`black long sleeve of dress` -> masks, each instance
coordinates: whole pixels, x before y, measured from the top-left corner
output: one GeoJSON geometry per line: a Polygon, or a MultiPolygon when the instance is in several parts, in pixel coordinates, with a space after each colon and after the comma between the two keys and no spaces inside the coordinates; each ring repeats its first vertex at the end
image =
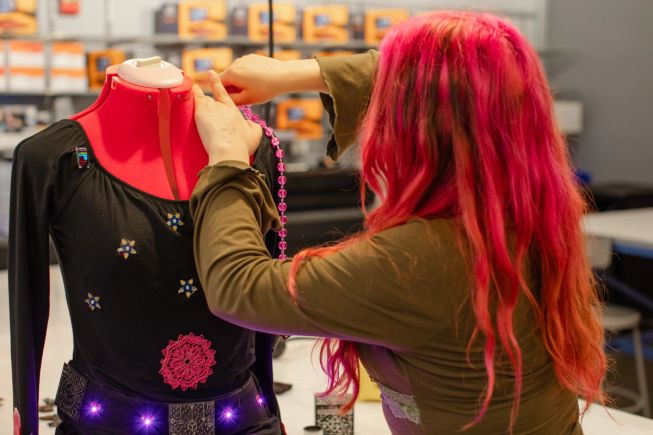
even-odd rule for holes
{"type": "MultiPolygon", "coordinates": [[[[149,195],[115,178],[96,161],[87,137],[78,122],[64,119],[20,144],[15,151],[12,177],[10,238],[9,281],[14,405],[21,415],[23,434],[38,434],[39,377],[49,311],[49,238],[54,245],[62,273],[73,330],[74,346],[71,364],[78,372],[126,396],[163,403],[172,403],[209,400],[242,385],[252,371],[258,377],[272,410],[278,412],[272,390],[270,337],[226,322],[211,315],[198,277],[193,254],[194,226],[187,201],[168,200],[149,195]],[[90,163],[79,168],[75,147],[86,147],[90,163]],[[182,370],[179,364],[191,364],[191,370],[182,370]],[[190,351],[191,358],[178,358],[190,351]]],[[[263,144],[256,165],[271,181],[276,179],[273,165],[263,163],[274,160],[269,144],[263,144]]],[[[275,245],[275,235],[269,234],[267,247],[275,245]]]]}
{"type": "Polygon", "coordinates": [[[39,150],[32,147],[24,147],[20,144],[16,149],[12,174],[9,255],[8,261],[11,335],[11,340],[14,405],[20,412],[24,433],[29,434],[38,432],[38,420],[36,404],[38,400],[40,366],[49,312],[49,242],[48,238],[50,212],[54,180],[53,167],[48,167],[47,160],[35,155],[39,150]]]}

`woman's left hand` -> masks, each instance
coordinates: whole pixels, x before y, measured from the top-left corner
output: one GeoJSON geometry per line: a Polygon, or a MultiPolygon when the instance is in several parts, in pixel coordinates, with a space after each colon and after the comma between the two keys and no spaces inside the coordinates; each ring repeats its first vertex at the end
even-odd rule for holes
{"type": "Polygon", "coordinates": [[[249,165],[249,156],[254,154],[259,145],[262,135],[262,130],[259,125],[245,119],[225,89],[217,73],[211,70],[209,76],[213,98],[206,96],[197,85],[192,86],[195,100],[195,121],[202,142],[209,156],[209,165],[229,160],[241,161],[249,165]]]}

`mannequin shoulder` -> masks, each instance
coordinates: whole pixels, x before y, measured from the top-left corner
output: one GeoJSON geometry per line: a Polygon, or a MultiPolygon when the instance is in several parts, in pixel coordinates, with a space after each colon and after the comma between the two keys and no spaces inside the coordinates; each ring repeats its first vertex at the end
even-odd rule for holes
{"type": "Polygon", "coordinates": [[[43,130],[25,139],[15,147],[13,159],[15,165],[19,164],[42,165],[50,166],[64,154],[71,152],[73,148],[86,144],[82,132],[81,127],[73,121],[69,120],[60,120],[50,125],[43,130]]]}

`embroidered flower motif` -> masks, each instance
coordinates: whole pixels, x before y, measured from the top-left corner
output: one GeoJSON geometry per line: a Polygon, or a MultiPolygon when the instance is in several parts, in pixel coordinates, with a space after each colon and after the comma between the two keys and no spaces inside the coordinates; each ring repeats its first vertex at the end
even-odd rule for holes
{"type": "Polygon", "coordinates": [[[85,300],[91,310],[94,311],[97,309],[100,310],[101,308],[100,301],[100,297],[98,296],[93,296],[90,292],[86,295],[89,296],[85,300]]]}
{"type": "Polygon", "coordinates": [[[130,255],[134,255],[138,253],[134,246],[135,246],[135,241],[131,240],[121,239],[120,245],[118,249],[117,250],[118,254],[122,256],[126,260],[130,255]]]}
{"type": "Polygon", "coordinates": [[[179,388],[184,392],[189,388],[196,389],[199,383],[205,383],[207,379],[213,373],[212,366],[216,365],[215,354],[215,350],[211,349],[211,342],[201,335],[197,336],[192,333],[185,335],[180,335],[176,341],[170,340],[168,345],[162,352],[164,357],[161,361],[162,366],[159,372],[163,377],[165,383],[170,385],[173,390],[179,388]]]}
{"type": "Polygon", "coordinates": [[[178,295],[179,294],[185,293],[186,297],[189,298],[198,290],[194,285],[193,287],[194,281],[193,279],[189,279],[188,281],[180,280],[181,287],[178,291],[178,295]]]}
{"type": "Polygon", "coordinates": [[[175,231],[177,231],[179,227],[184,225],[183,221],[181,219],[181,214],[179,213],[168,213],[167,215],[168,219],[166,223],[169,226],[175,231]]]}

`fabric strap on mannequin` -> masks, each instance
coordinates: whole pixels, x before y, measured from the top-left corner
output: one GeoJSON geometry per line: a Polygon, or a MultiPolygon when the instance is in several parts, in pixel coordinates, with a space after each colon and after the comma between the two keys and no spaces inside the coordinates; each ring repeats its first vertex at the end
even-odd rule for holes
{"type": "Polygon", "coordinates": [[[175,200],[179,200],[180,196],[176,178],[171,146],[170,137],[170,123],[171,109],[170,92],[166,89],[160,89],[160,94],[158,110],[158,129],[160,149],[168,181],[175,200]]]}

